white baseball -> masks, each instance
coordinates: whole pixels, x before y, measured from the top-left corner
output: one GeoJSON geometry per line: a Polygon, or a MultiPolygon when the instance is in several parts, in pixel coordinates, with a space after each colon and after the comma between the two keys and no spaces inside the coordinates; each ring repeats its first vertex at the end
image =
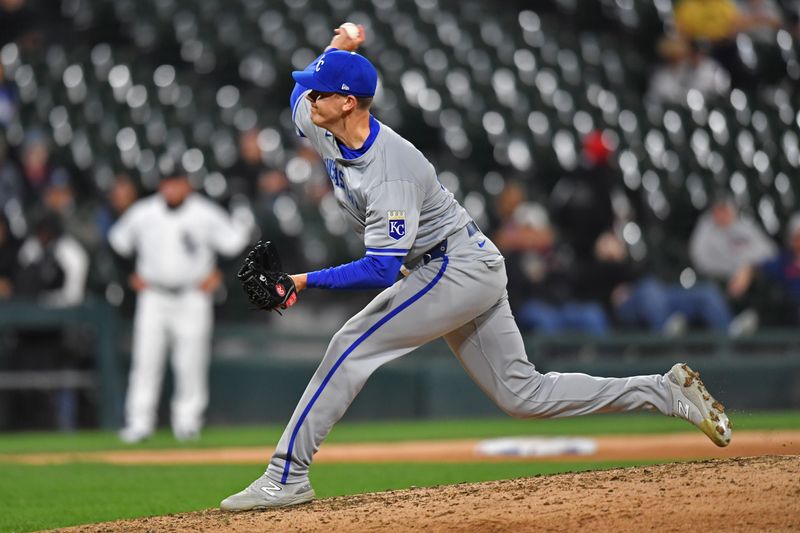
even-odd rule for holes
{"type": "Polygon", "coordinates": [[[351,22],[346,22],[339,27],[344,30],[350,39],[357,39],[359,35],[359,29],[357,25],[351,22]]]}

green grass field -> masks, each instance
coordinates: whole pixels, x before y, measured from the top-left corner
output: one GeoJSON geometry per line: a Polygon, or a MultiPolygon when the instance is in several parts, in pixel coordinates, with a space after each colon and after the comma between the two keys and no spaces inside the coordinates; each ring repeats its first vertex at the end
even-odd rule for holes
{"type": "MultiPolygon", "coordinates": [[[[126,518],[181,512],[215,507],[222,498],[242,488],[262,472],[266,463],[249,465],[132,466],[84,463],[44,466],[21,465],[3,461],[3,455],[18,453],[126,449],[211,448],[234,446],[273,446],[283,428],[277,426],[209,428],[198,443],[178,446],[168,432],[161,432],[148,442],[135,446],[123,446],[111,432],[82,432],[68,435],[52,433],[5,434],[0,437],[0,497],[4,509],[0,516],[0,531],[27,531],[126,518]]],[[[331,433],[328,442],[369,442],[434,439],[480,438],[522,435],[584,435],[694,431],[686,422],[647,414],[630,414],[543,421],[522,421],[504,418],[456,421],[341,423],[331,433]]],[[[597,462],[541,463],[529,462],[470,464],[320,464],[312,467],[311,478],[319,497],[421,486],[500,479],[641,464],[642,462],[597,462]]],[[[778,429],[800,429],[800,412],[776,413],[731,413],[737,430],[778,429]]]]}

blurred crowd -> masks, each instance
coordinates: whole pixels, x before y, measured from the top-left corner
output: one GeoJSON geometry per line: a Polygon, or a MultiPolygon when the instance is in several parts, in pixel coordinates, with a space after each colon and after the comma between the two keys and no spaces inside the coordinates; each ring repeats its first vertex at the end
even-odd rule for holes
{"type": "MultiPolygon", "coordinates": [[[[509,259],[510,297],[521,325],[539,332],[555,334],[570,331],[603,336],[613,329],[642,329],[667,335],[678,335],[692,327],[734,336],[754,333],[761,321],[771,326],[796,326],[800,321],[798,290],[800,279],[800,211],[790,217],[783,233],[772,238],[747,210],[742,210],[733,193],[722,186],[712,192],[707,208],[695,222],[687,245],[690,264],[676,276],[675,268],[650,263],[628,243],[639,242],[639,232],[656,230],[643,222],[641,200],[623,186],[623,177],[611,160],[615,140],[596,130],[583,137],[583,152],[578,169],[559,178],[552,191],[538,191],[526,181],[508,182],[497,198],[495,240],[509,259]]],[[[780,34],[800,36],[800,3],[786,3],[783,10],[775,0],[679,0],[674,3],[674,27],[658,40],[658,54],[663,62],[652,70],[645,99],[663,104],[683,105],[698,95],[707,102],[738,88],[748,95],[785,80],[787,72],[773,44],[780,34]]]]}
{"type": "MultiPolygon", "coordinates": [[[[511,299],[524,326],[549,334],[571,328],[602,335],[617,327],[677,333],[694,324],[716,331],[738,334],[753,330],[766,278],[792,287],[789,270],[767,265],[791,252],[793,222],[789,222],[784,246],[764,230],[732,192],[721,185],[696,223],[687,250],[692,265],[647,264],[655,254],[643,252],[653,221],[645,220],[642,195],[625,186],[618,159],[616,133],[595,129],[584,135],[580,164],[546,176],[498,168],[486,174],[500,177],[499,185],[484,193],[494,204],[493,211],[465,201],[507,255],[512,281],[511,299]]],[[[0,62],[0,297],[33,299],[49,307],[76,305],[92,293],[120,307],[131,304],[126,280],[132,265],[112,253],[106,242],[109,228],[133,202],[156,189],[134,170],[118,166],[102,180],[91,179],[76,161],[58,151],[53,131],[30,126],[14,147],[6,141],[6,130],[20,113],[20,91],[13,80],[6,79],[0,62]]],[[[219,182],[208,176],[192,176],[194,185],[227,207],[246,206],[255,213],[260,234],[277,241],[293,270],[300,271],[343,262],[361,253],[338,213],[325,170],[311,150],[299,141],[288,144],[279,137],[281,158],[267,157],[275,148],[274,129],[239,128],[236,159],[219,182]]],[[[745,52],[750,48],[774,42],[779,31],[798,35],[798,2],[780,5],[774,0],[679,0],[673,4],[674,24],[657,41],[661,64],[651,68],[650,85],[643,99],[684,105],[689,94],[698,92],[708,99],[737,87],[749,92],[786,79],[785,65],[760,54],[758,63],[745,52]]],[[[35,0],[1,0],[0,47],[11,42],[28,50],[46,46],[65,19],[66,7],[56,11],[49,3],[35,0]]],[[[233,302],[221,309],[235,316],[237,291],[230,292],[233,302]]]]}
{"type": "Polygon", "coordinates": [[[741,212],[731,195],[721,192],[711,200],[709,209],[696,220],[688,246],[691,265],[675,277],[675,272],[635,257],[636,249],[628,246],[632,234],[647,231],[636,218],[636,199],[628,197],[619,185],[619,177],[608,163],[612,149],[599,131],[586,136],[580,167],[560,178],[549,195],[530,197],[529,188],[520,182],[508,182],[496,199],[497,218],[493,238],[507,258],[510,300],[521,326],[550,335],[574,331],[603,336],[614,330],[642,330],[673,336],[692,328],[737,337],[755,332],[762,317],[768,325],[790,327],[800,323],[798,290],[800,277],[800,212],[791,217],[781,244],[772,239],[749,214],[741,212]]]}

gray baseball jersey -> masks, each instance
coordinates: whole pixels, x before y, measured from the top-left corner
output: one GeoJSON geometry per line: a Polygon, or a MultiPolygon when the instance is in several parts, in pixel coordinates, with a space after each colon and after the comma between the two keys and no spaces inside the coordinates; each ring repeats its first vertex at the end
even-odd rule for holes
{"type": "Polygon", "coordinates": [[[372,147],[357,160],[345,161],[332,135],[314,126],[309,117],[309,102],[301,97],[293,111],[295,123],[325,160],[340,203],[363,233],[368,253],[408,254],[411,273],[382,292],[334,335],[325,355],[305,391],[277,447],[265,474],[278,483],[306,482],[312,457],[336,421],[343,415],[372,372],[382,365],[442,336],[476,384],[506,412],[515,417],[543,418],[581,415],[596,412],[655,409],[667,415],[672,415],[672,395],[663,375],[622,378],[599,378],[581,374],[539,373],[528,360],[521,337],[508,304],[504,261],[494,244],[471,223],[464,210],[437,181],[432,166],[417,149],[383,124],[372,147]],[[413,261],[446,238],[446,253],[413,261]],[[403,220],[403,227],[392,226],[392,220],[403,220]]]}
{"type": "Polygon", "coordinates": [[[438,180],[432,164],[410,143],[384,124],[380,124],[380,131],[370,149],[358,159],[344,159],[335,139],[329,132],[315,126],[311,120],[309,102],[305,97],[298,99],[293,112],[295,124],[322,157],[335,191],[335,196],[358,234],[363,237],[367,254],[402,256],[411,262],[458,229],[465,226],[470,220],[465,210],[438,180]]]}

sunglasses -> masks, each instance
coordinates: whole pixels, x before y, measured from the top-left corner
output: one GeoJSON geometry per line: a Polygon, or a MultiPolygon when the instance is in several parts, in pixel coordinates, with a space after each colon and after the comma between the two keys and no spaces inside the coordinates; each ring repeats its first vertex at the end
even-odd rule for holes
{"type": "Polygon", "coordinates": [[[330,92],[324,92],[313,90],[307,95],[310,100],[315,102],[324,99],[328,98],[334,95],[343,96],[348,96],[340,93],[330,92]]]}

